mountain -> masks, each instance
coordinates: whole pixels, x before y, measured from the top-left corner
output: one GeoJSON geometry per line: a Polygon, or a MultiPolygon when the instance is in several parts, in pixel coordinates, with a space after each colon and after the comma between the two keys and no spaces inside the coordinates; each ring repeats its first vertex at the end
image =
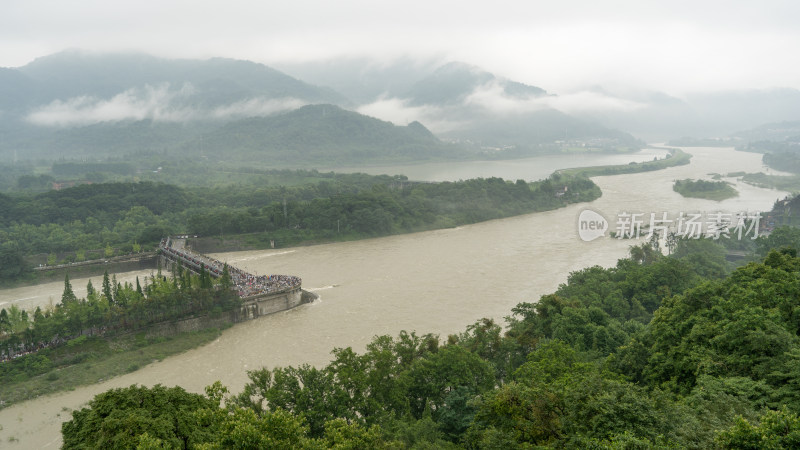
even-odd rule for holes
{"type": "Polygon", "coordinates": [[[492,84],[497,85],[503,94],[511,98],[524,100],[548,95],[546,91],[540,88],[504,79],[474,66],[459,62],[451,62],[440,67],[431,74],[418,82],[403,96],[410,99],[412,105],[452,105],[461,103],[477,90],[492,84]]]}
{"type": "Polygon", "coordinates": [[[303,168],[334,164],[356,165],[370,162],[411,161],[463,157],[463,152],[458,147],[442,142],[421,124],[415,122],[405,126],[399,126],[343,109],[334,105],[306,105],[296,110],[259,117],[249,117],[225,121],[162,122],[150,120],[105,122],[83,126],[51,130],[23,143],[27,149],[26,156],[38,158],[51,154],[50,149],[57,148],[61,156],[68,158],[92,159],[102,157],[142,154],[172,155],[174,157],[201,158],[211,162],[233,162],[250,164],[256,167],[292,167],[303,168]]]}
{"type": "Polygon", "coordinates": [[[361,161],[400,161],[436,159],[457,156],[457,149],[450,145],[444,144],[420,123],[414,122],[406,126],[400,126],[346,110],[334,105],[308,105],[296,110],[270,116],[249,118],[228,123],[217,129],[186,145],[186,149],[224,149],[221,157],[228,158],[234,156],[239,159],[257,158],[280,165],[290,165],[300,163],[350,164],[361,161]]]}
{"type": "Polygon", "coordinates": [[[382,97],[401,97],[407,92],[420,80],[428,76],[442,64],[439,59],[415,59],[408,57],[403,57],[390,61],[377,61],[367,58],[343,58],[295,63],[285,63],[276,67],[307,82],[331,87],[358,105],[371,103],[382,97]]]}
{"type": "Polygon", "coordinates": [[[633,149],[643,147],[644,143],[628,133],[606,127],[593,121],[579,119],[552,109],[544,109],[536,111],[522,112],[497,117],[487,114],[466,128],[443,133],[443,138],[458,140],[466,139],[483,147],[517,148],[532,154],[539,153],[544,149],[552,151],[553,145],[573,148],[584,147],[612,150],[619,148],[633,149]]]}
{"type": "Polygon", "coordinates": [[[17,112],[26,108],[38,100],[40,95],[41,85],[17,69],[7,68],[0,68],[0,112],[17,112]]]}
{"type": "MultiPolygon", "coordinates": [[[[551,106],[554,97],[541,88],[501,77],[459,61],[435,67],[431,61],[415,64],[401,61],[387,65],[345,60],[328,71],[318,69],[316,81],[332,80],[337,86],[345,86],[360,99],[386,101],[387,108],[358,108],[359,113],[341,109],[355,104],[332,89],[307,83],[270,67],[253,62],[221,58],[203,60],[165,59],[138,53],[97,54],[78,51],[66,51],[38,59],[21,67],[0,70],[0,156],[22,155],[26,158],[81,158],[153,152],[198,151],[208,158],[223,155],[258,158],[286,165],[301,164],[368,163],[374,161],[456,158],[475,153],[482,147],[528,149],[530,154],[599,144],[601,148],[636,147],[641,143],[631,136],[560,111],[551,106]],[[436,136],[463,143],[458,147],[440,142],[436,136]],[[348,74],[359,77],[348,82],[348,74]],[[391,121],[409,126],[394,126],[391,121]]],[[[507,156],[524,156],[518,152],[507,156]]]]}
{"type": "Polygon", "coordinates": [[[440,67],[413,85],[403,96],[408,107],[428,111],[434,119],[441,121],[448,120],[456,123],[452,128],[438,133],[441,137],[455,141],[470,142],[480,147],[514,149],[506,154],[519,156],[557,150],[563,147],[579,147],[588,146],[611,149],[620,147],[637,148],[644,144],[626,133],[608,128],[590,120],[580,119],[555,109],[552,105],[557,96],[549,94],[544,89],[500,77],[474,66],[458,62],[451,62],[440,67]]]}
{"type": "Polygon", "coordinates": [[[329,89],[310,85],[264,65],[248,61],[220,58],[201,60],[164,59],[144,54],[132,53],[99,54],[76,51],[66,51],[37,59],[18,69],[19,73],[34,81],[41,92],[40,101],[67,100],[74,97],[87,96],[109,98],[136,87],[167,84],[177,89],[190,84],[198,103],[217,105],[254,97],[279,98],[296,98],[308,103],[331,102],[335,103],[346,102],[345,98],[329,89]]]}
{"type": "Polygon", "coordinates": [[[782,122],[763,124],[757,127],[751,129],[733,133],[732,136],[749,142],[756,141],[796,141],[800,140],[800,121],[786,121],[782,122]]]}
{"type": "Polygon", "coordinates": [[[773,89],[724,91],[686,94],[682,99],[656,92],[609,94],[609,98],[622,102],[638,103],[639,108],[604,111],[590,111],[575,114],[580,118],[597,121],[608,127],[622,129],[652,141],[660,141],[689,136],[697,138],[717,138],[726,137],[741,130],[753,128],[765,123],[800,120],[800,91],[788,88],[777,88],[773,89]]]}
{"type": "Polygon", "coordinates": [[[784,121],[784,122],[764,124],[749,130],[742,131],[732,134],[732,138],[737,144],[738,149],[765,154],[763,159],[766,164],[776,169],[800,174],[800,121],[784,121]]]}
{"type": "Polygon", "coordinates": [[[379,62],[367,59],[351,59],[310,62],[281,66],[287,71],[319,84],[330,85],[363,105],[361,111],[389,120],[416,120],[433,126],[437,135],[445,139],[492,147],[534,147],[567,139],[595,140],[618,141],[621,146],[636,147],[642,144],[628,134],[600,125],[596,120],[580,119],[551,107],[547,101],[557,97],[541,88],[500,77],[478,67],[461,62],[450,62],[443,65],[436,60],[416,60],[408,58],[400,58],[390,62],[379,62]],[[501,105],[510,107],[507,111],[497,111],[501,105]]]}

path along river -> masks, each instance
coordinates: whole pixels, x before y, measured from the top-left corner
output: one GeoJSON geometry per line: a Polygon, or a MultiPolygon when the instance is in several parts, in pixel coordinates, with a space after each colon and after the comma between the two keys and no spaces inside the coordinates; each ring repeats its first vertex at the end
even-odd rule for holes
{"type": "MultiPolygon", "coordinates": [[[[716,148],[686,148],[694,157],[690,165],[647,173],[595,178],[604,195],[590,204],[573,205],[554,211],[527,215],[450,229],[358,241],[288,249],[226,253],[213,256],[255,274],[286,273],[302,276],[304,288],[316,291],[322,298],[318,302],[234,326],[206,346],[149,365],[133,373],[69,392],[40,398],[0,410],[0,447],[23,448],[57,448],[60,444],[60,423],[70,418],[68,410],[78,408],[99,392],[136,383],[178,385],[197,393],[217,379],[237,393],[246,381],[245,370],[306,363],[323,366],[329,359],[331,348],[349,346],[361,351],[374,335],[396,334],[402,329],[438,333],[443,337],[461,331],[482,316],[502,320],[518,302],[535,301],[564,282],[570,272],[592,265],[610,266],[626,254],[630,242],[605,237],[587,243],[579,240],[576,221],[581,211],[588,208],[603,214],[614,230],[619,212],[666,212],[673,216],[687,211],[726,212],[769,210],[776,199],[786,196],[784,192],[755,188],[732,179],[740,193],[739,197],[721,202],[684,198],[672,191],[672,181],[684,178],[709,178],[708,174],[762,170],[761,155],[716,148]],[[10,436],[20,441],[9,442],[10,436]]],[[[58,298],[63,286],[43,285],[0,292],[0,300],[9,303],[28,297],[58,298]]],[[[83,288],[87,279],[75,279],[72,285],[83,288]]],[[[490,175],[507,177],[503,172],[490,175]]],[[[130,273],[118,277],[129,279],[130,273]]]]}

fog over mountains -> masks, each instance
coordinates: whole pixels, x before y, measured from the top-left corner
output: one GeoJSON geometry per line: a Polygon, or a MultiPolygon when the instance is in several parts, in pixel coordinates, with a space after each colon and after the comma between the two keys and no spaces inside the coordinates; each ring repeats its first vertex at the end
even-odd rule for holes
{"type": "Polygon", "coordinates": [[[227,152],[254,155],[260,151],[287,163],[297,154],[296,162],[345,162],[351,160],[448,158],[502,149],[516,149],[505,154],[510,157],[552,150],[554,143],[631,148],[642,144],[641,140],[666,139],[688,135],[702,137],[725,136],[766,123],[800,119],[800,91],[792,89],[696,94],[681,99],[657,92],[613,92],[598,86],[564,94],[505,78],[466,63],[401,59],[389,64],[359,59],[296,64],[275,69],[253,62],[221,58],[203,60],[163,59],[143,54],[121,53],[106,54],[66,51],[38,59],[20,68],[0,68],[0,130],[4,136],[0,146],[3,156],[52,157],[75,157],[151,151],[227,152]],[[307,105],[331,105],[326,108],[300,109],[307,105]],[[350,147],[348,159],[336,156],[350,147]]]}

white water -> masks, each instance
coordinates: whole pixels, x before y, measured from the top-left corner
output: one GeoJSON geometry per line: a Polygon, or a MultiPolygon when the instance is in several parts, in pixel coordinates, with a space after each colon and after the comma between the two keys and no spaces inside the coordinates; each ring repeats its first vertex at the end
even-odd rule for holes
{"type": "MultiPolygon", "coordinates": [[[[439,333],[443,338],[484,316],[502,320],[519,301],[535,301],[542,295],[553,291],[573,271],[592,265],[610,266],[626,254],[630,242],[604,238],[586,243],[577,237],[576,223],[579,212],[587,207],[603,214],[613,224],[619,211],[657,212],[766,210],[786,193],[736,184],[741,196],[722,202],[684,198],[672,191],[672,180],[686,178],[708,178],[706,174],[761,170],[760,155],[724,149],[686,148],[694,157],[691,164],[655,172],[595,178],[604,195],[590,204],[572,205],[563,209],[436,231],[291,249],[224,253],[214,256],[251,272],[296,274],[302,277],[304,288],[320,293],[322,301],[234,326],[212,343],[96,385],[38,399],[0,410],[0,446],[9,445],[8,437],[19,438],[18,448],[55,448],[60,445],[60,423],[71,418],[63,408],[75,409],[102,391],[135,383],[178,385],[197,392],[218,379],[237,393],[246,381],[245,370],[268,366],[327,363],[332,348],[350,346],[360,351],[376,334],[395,334],[403,329],[439,333]]],[[[0,292],[6,302],[27,297],[60,294],[60,289],[35,286],[0,292]]],[[[73,280],[73,286],[85,286],[87,280],[73,280]]],[[[502,172],[490,175],[507,177],[502,172]]]]}

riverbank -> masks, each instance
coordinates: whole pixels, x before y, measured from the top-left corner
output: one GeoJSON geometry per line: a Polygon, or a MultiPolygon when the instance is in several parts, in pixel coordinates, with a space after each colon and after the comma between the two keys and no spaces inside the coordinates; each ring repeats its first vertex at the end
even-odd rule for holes
{"type": "Polygon", "coordinates": [[[741,177],[742,181],[749,184],[757,187],[783,190],[795,193],[800,192],[800,175],[776,175],[766,174],[762,172],[756,173],[745,173],[737,176],[741,177]]]}
{"type": "Polygon", "coordinates": [[[394,230],[390,232],[381,234],[371,233],[361,233],[352,231],[340,233],[334,230],[320,232],[313,230],[280,230],[267,233],[246,233],[223,236],[210,236],[186,239],[188,246],[199,253],[214,253],[233,252],[250,250],[287,249],[317,245],[331,244],[339,242],[348,242],[429,231],[444,230],[477,223],[558,209],[574,203],[590,202],[600,197],[602,193],[598,187],[587,192],[580,202],[574,202],[570,201],[549,207],[533,208],[517,211],[510,214],[500,214],[474,221],[464,221],[441,219],[429,225],[424,225],[402,230],[394,230]]]}
{"type": "Polygon", "coordinates": [[[6,289],[64,280],[65,274],[73,278],[84,277],[101,276],[106,272],[115,273],[156,268],[156,252],[145,252],[145,253],[128,255],[50,266],[35,267],[23,278],[12,280],[3,280],[0,284],[0,289],[6,289]]]}
{"type": "Polygon", "coordinates": [[[172,335],[151,333],[146,330],[108,338],[83,336],[58,347],[43,350],[13,361],[0,363],[0,409],[21,402],[53,393],[73,390],[78,387],[98,383],[120,375],[133,372],[149,364],[206,344],[218,338],[224,330],[233,324],[224,323],[217,327],[211,327],[172,335]]]}
{"type": "Polygon", "coordinates": [[[679,149],[669,149],[671,154],[667,158],[643,162],[634,162],[622,165],[580,167],[559,170],[555,172],[562,175],[589,177],[631,174],[659,170],[677,166],[689,164],[692,157],[693,156],[679,149]]]}
{"type": "MultiPolygon", "coordinates": [[[[531,183],[520,180],[513,183],[499,178],[477,179],[455,182],[421,184],[406,191],[377,191],[364,199],[374,203],[377,209],[367,212],[359,202],[351,206],[359,210],[350,214],[363,224],[369,223],[370,227],[352,226],[348,220],[330,220],[332,227],[305,228],[301,226],[261,232],[231,234],[188,239],[189,245],[198,252],[207,253],[248,250],[277,249],[342,242],[445,229],[533,213],[555,210],[572,204],[591,202],[603,196],[601,189],[588,178],[553,174],[549,179],[531,183]]],[[[321,210],[320,215],[329,215],[330,211],[321,210]]],[[[342,205],[337,205],[337,210],[341,209],[342,205]]]]}

